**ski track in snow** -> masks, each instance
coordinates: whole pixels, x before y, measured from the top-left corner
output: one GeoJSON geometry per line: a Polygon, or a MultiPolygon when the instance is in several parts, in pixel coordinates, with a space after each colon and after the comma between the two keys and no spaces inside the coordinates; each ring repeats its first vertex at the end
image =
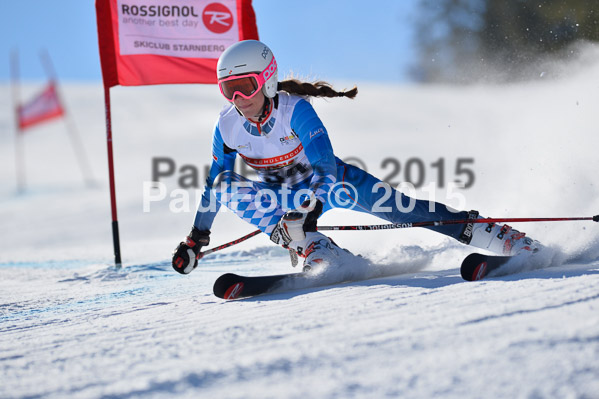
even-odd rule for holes
{"type": "MultiPolygon", "coordinates": [[[[337,243],[365,256],[367,261],[325,271],[314,287],[301,287],[244,300],[222,301],[212,294],[212,283],[222,274],[265,275],[292,272],[287,251],[275,248],[263,235],[206,258],[194,273],[184,277],[171,270],[169,254],[190,228],[196,201],[190,189],[191,209],[173,209],[169,196],[143,211],[142,181],[150,181],[152,157],[173,158],[177,169],[194,164],[201,173],[210,156],[209,133],[224,101],[212,85],[111,88],[117,196],[124,268],[113,268],[106,158],[103,92],[101,85],[73,85],[63,87],[65,101],[81,134],[99,184],[94,188],[83,188],[63,125],[57,121],[24,134],[27,192],[16,196],[10,86],[0,86],[0,149],[0,222],[0,398],[454,398],[599,398],[599,225],[595,223],[532,223],[515,226],[552,249],[524,264],[517,259],[481,282],[463,282],[457,267],[471,249],[423,229],[369,232],[330,232],[337,243]]],[[[461,177],[455,174],[457,159],[469,159],[476,180],[470,189],[458,191],[466,201],[459,209],[478,209],[484,217],[590,216],[599,213],[597,106],[599,102],[598,53],[589,50],[579,65],[565,68],[562,78],[521,84],[457,87],[361,85],[357,100],[314,101],[339,157],[358,156],[375,176],[388,176],[392,170],[378,167],[386,156],[400,161],[405,172],[409,158],[423,160],[426,183],[439,174],[429,166],[443,158],[446,186],[435,191],[436,199],[454,206],[460,201],[448,183],[461,177]]],[[[210,238],[215,246],[251,232],[251,227],[225,211],[218,216],[210,238]]],[[[333,211],[322,216],[322,225],[382,223],[358,212],[333,211]]],[[[161,180],[171,192],[179,188],[180,173],[161,180]]],[[[39,90],[37,86],[24,87],[23,99],[39,90]]],[[[392,178],[399,182],[406,176],[403,171],[392,178]]],[[[428,198],[428,192],[418,190],[417,197],[428,198]]]]}

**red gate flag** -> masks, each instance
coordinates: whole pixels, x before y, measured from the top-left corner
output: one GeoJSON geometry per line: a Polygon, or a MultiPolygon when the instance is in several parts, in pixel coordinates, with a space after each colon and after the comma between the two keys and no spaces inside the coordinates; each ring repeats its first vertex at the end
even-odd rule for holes
{"type": "Polygon", "coordinates": [[[227,47],[241,40],[258,39],[258,35],[255,16],[251,0],[97,0],[96,4],[99,46],[103,77],[105,87],[120,85],[129,86],[163,84],[196,83],[216,83],[216,64],[220,55],[227,47]]]}
{"type": "Polygon", "coordinates": [[[18,125],[20,131],[37,124],[50,119],[64,115],[64,111],[59,99],[54,82],[50,82],[48,87],[30,101],[17,107],[18,125]]]}

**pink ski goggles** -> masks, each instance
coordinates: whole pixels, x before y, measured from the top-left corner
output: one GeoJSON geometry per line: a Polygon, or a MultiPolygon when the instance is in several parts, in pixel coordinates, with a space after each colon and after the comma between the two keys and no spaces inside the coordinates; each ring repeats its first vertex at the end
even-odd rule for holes
{"type": "Polygon", "coordinates": [[[235,95],[239,95],[246,99],[249,99],[253,97],[258,93],[265,83],[277,69],[277,64],[274,57],[273,58],[269,65],[260,73],[254,73],[232,76],[219,80],[218,84],[221,92],[228,101],[233,102],[235,95]]]}

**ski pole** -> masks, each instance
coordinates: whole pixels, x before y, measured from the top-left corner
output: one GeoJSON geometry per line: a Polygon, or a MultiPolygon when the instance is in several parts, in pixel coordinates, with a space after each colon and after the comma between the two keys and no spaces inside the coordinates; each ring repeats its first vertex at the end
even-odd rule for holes
{"type": "Polygon", "coordinates": [[[207,250],[198,254],[198,260],[202,259],[204,256],[213,253],[240,243],[244,241],[261,233],[261,230],[256,230],[246,235],[235,240],[207,250]]]}
{"type": "Polygon", "coordinates": [[[570,221],[582,221],[591,220],[599,223],[599,215],[591,217],[579,217],[557,218],[494,218],[472,219],[446,220],[418,222],[394,223],[390,224],[368,225],[344,226],[322,226],[317,228],[318,230],[325,231],[369,230],[399,229],[417,227],[428,227],[461,224],[476,223],[474,224],[501,223],[541,222],[570,221]]]}
{"type": "MultiPolygon", "coordinates": [[[[399,229],[417,227],[428,227],[448,225],[473,223],[477,224],[482,223],[510,223],[533,222],[579,221],[590,221],[599,222],[599,215],[591,217],[578,217],[556,218],[501,218],[469,219],[447,220],[418,222],[371,225],[337,226],[321,226],[316,229],[323,231],[349,231],[399,229]]],[[[203,258],[204,256],[238,244],[261,233],[261,230],[256,230],[251,233],[232,241],[199,253],[198,260],[203,258]]]]}

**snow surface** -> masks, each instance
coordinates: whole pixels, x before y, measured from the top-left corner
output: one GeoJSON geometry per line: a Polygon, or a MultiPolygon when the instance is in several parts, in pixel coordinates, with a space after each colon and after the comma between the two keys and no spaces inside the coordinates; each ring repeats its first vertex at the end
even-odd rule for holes
{"type": "MultiPolygon", "coordinates": [[[[223,102],[213,86],[118,87],[111,90],[123,269],[114,269],[113,262],[106,157],[103,93],[101,85],[63,85],[63,97],[88,153],[99,186],[85,188],[62,121],[29,130],[24,137],[27,172],[27,192],[16,194],[11,88],[4,84],[0,101],[0,224],[0,397],[87,398],[183,397],[194,398],[433,398],[599,398],[599,225],[589,222],[535,223],[513,225],[554,250],[526,271],[473,284],[459,278],[459,262],[472,250],[425,229],[366,232],[335,232],[330,234],[339,244],[379,265],[404,274],[227,302],[212,296],[212,283],[224,272],[255,275],[291,272],[287,254],[260,236],[208,258],[191,274],[183,277],[170,269],[170,252],[190,228],[199,191],[179,188],[180,173],[163,180],[171,197],[144,204],[143,183],[151,180],[152,157],[171,157],[178,167],[194,165],[204,180],[204,168],[210,160],[210,131],[223,102]],[[185,211],[184,195],[191,197],[185,211]]],[[[339,157],[359,157],[373,174],[383,177],[391,172],[382,166],[383,158],[394,157],[404,165],[412,157],[424,161],[427,182],[435,180],[437,171],[429,164],[445,158],[445,187],[434,190],[435,199],[463,209],[476,209],[488,217],[546,217],[591,216],[599,213],[598,158],[599,54],[591,52],[577,65],[562,69],[559,79],[539,69],[539,81],[511,85],[443,86],[394,86],[359,83],[360,92],[355,101],[340,99],[314,101],[339,157]],[[457,192],[451,187],[458,158],[474,158],[475,185],[457,192]]],[[[215,246],[254,230],[226,211],[218,216],[211,241],[215,246]]],[[[320,224],[381,223],[376,219],[356,212],[336,211],[324,215],[320,224]]],[[[39,84],[22,88],[23,99],[40,89],[39,84]]],[[[357,265],[348,265],[348,272],[368,274],[357,265]]],[[[414,194],[425,199],[431,194],[421,189],[414,194]]]]}

